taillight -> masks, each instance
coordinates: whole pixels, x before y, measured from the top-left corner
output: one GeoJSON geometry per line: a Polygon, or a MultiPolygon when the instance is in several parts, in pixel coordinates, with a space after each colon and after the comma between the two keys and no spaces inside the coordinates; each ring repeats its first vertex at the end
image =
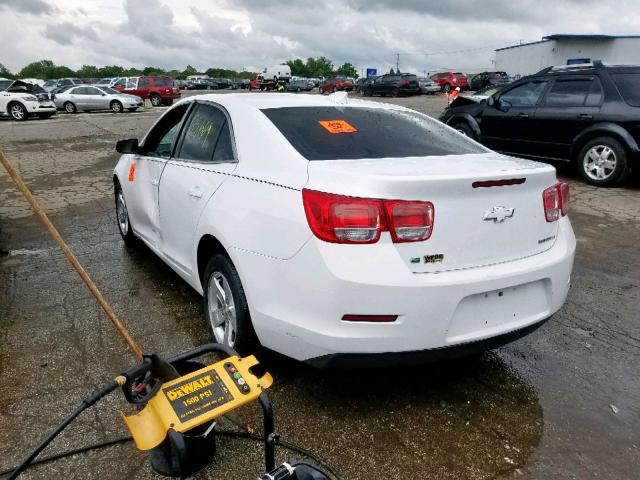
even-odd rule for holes
{"type": "Polygon", "coordinates": [[[309,225],[313,233],[322,240],[333,243],[351,243],[368,244],[377,242],[382,231],[389,231],[394,243],[422,241],[428,239],[432,233],[434,217],[434,209],[431,202],[406,201],[371,199],[345,196],[303,189],[303,203],[309,225]]]}
{"type": "Polygon", "coordinates": [[[408,86],[410,84],[409,80],[405,79],[402,81],[402,85],[404,86],[408,86]]]}
{"type": "Polygon", "coordinates": [[[388,227],[394,243],[409,242],[427,240],[431,235],[434,217],[434,210],[433,205],[429,202],[388,201],[384,201],[388,224],[388,227]]]}
{"type": "Polygon", "coordinates": [[[543,193],[543,202],[545,213],[546,222],[553,222],[558,220],[562,216],[566,215],[568,211],[570,199],[570,195],[569,184],[565,182],[560,182],[555,185],[544,190],[543,193]]]}

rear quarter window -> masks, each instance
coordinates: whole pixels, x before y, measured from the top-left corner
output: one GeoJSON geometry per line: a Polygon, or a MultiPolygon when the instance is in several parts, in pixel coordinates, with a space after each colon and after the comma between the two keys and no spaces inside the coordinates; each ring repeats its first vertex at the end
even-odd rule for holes
{"type": "Polygon", "coordinates": [[[415,112],[359,107],[288,107],[264,109],[262,111],[295,149],[305,158],[312,161],[327,160],[418,157],[486,153],[487,149],[461,135],[456,134],[443,124],[415,112]],[[333,132],[322,124],[331,121],[335,122],[336,128],[333,132]],[[334,133],[341,128],[348,133],[334,133]]]}
{"type": "Polygon", "coordinates": [[[610,75],[619,91],[626,103],[632,106],[640,107],[640,73],[615,73],[610,75]]]}

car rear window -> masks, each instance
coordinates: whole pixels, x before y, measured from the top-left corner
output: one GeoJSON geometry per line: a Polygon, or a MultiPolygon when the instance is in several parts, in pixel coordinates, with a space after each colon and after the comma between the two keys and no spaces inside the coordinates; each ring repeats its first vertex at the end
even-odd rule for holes
{"type": "Polygon", "coordinates": [[[612,74],[611,76],[626,103],[632,106],[640,107],[640,73],[619,73],[617,74],[612,74]]]}
{"type": "Polygon", "coordinates": [[[263,109],[262,111],[298,152],[308,160],[326,160],[415,157],[481,153],[488,152],[482,146],[452,131],[444,125],[416,112],[411,112],[378,108],[344,107],[292,107],[263,109]]]}
{"type": "Polygon", "coordinates": [[[157,86],[174,86],[174,81],[171,79],[155,79],[154,81],[154,85],[157,86]]]}

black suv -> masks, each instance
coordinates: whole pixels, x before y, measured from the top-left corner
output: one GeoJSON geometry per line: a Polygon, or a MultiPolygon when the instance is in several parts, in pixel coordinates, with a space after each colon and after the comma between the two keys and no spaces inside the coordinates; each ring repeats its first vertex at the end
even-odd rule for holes
{"type": "Polygon", "coordinates": [[[478,103],[467,102],[463,105],[448,107],[439,119],[490,148],[506,153],[539,159],[568,160],[575,163],[584,179],[593,185],[610,186],[623,180],[640,159],[640,66],[610,66],[595,60],[594,64],[547,68],[533,75],[522,78],[478,103]]]}
{"type": "Polygon", "coordinates": [[[366,97],[378,94],[382,96],[390,95],[396,97],[400,95],[410,95],[419,94],[421,91],[417,76],[413,74],[388,74],[378,77],[372,82],[363,87],[362,91],[366,97]]]}

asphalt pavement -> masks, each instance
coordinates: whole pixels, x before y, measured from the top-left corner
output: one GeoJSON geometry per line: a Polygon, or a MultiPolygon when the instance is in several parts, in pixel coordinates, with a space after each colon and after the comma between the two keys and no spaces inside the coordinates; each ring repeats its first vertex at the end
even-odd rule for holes
{"type": "MultiPolygon", "coordinates": [[[[570,215],[579,244],[567,304],[549,322],[526,338],[480,357],[420,367],[370,371],[319,371],[273,354],[259,354],[276,380],[270,392],[281,437],[315,451],[348,479],[640,479],[640,253],[640,182],[637,176],[619,188],[603,189],[587,186],[567,166],[559,165],[560,174],[571,182],[573,201],[570,215]]],[[[144,112],[60,114],[52,119],[18,123],[0,118],[0,144],[94,280],[146,351],[171,355],[208,341],[200,297],[146,248],[127,248],[121,241],[115,221],[111,174],[118,157],[113,146],[118,139],[142,136],[165,108],[147,108],[144,112]]],[[[4,171],[0,176],[0,470],[15,464],[95,387],[132,364],[131,355],[83,284],[31,212],[4,171]]],[[[146,456],[126,443],[31,468],[23,478],[144,479],[159,478],[151,472],[146,456]]],[[[44,454],[59,452],[127,434],[118,410],[133,411],[119,395],[112,395],[80,417],[44,454]]],[[[256,478],[261,472],[261,445],[246,440],[221,438],[214,464],[196,478],[237,480],[256,478]]],[[[260,409],[254,404],[221,421],[221,428],[261,429],[260,409]]],[[[446,104],[443,95],[387,99],[436,116],[446,104]]],[[[301,456],[279,449],[278,460],[301,456]]]]}

